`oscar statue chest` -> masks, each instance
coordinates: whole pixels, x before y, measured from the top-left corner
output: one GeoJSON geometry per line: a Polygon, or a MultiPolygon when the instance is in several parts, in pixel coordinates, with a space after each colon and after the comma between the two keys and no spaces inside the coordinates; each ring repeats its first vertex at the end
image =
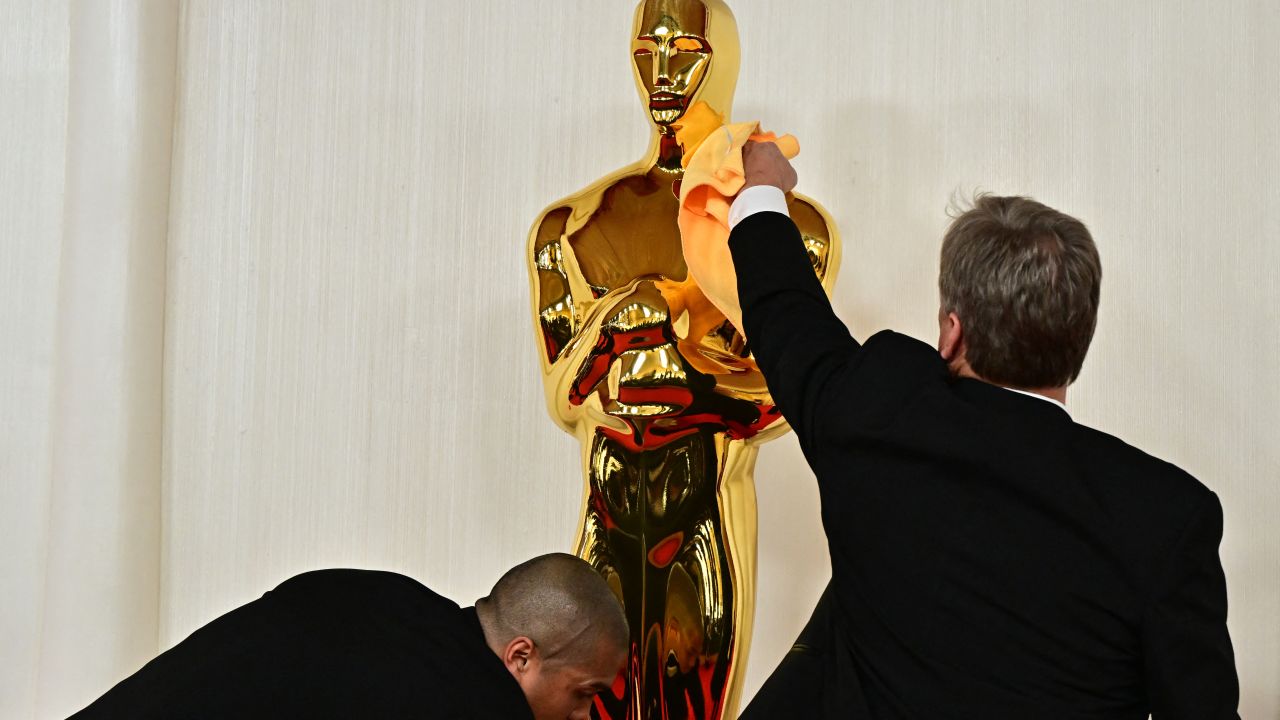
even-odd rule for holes
{"type": "Polygon", "coordinates": [[[654,182],[643,176],[622,179],[605,190],[598,206],[566,236],[585,280],[593,287],[607,291],[617,289],[639,278],[652,277],[683,279],[687,274],[677,221],[679,206],[669,184],[654,182]]]}

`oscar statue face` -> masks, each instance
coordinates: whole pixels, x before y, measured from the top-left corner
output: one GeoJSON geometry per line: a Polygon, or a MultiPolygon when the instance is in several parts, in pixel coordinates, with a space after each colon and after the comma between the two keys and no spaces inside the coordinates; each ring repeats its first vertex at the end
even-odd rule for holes
{"type": "Polygon", "coordinates": [[[699,100],[705,100],[717,111],[728,115],[738,71],[738,42],[736,24],[731,13],[719,0],[647,0],[637,8],[632,47],[637,87],[654,124],[664,130],[683,116],[689,107],[699,100]]]}
{"type": "Polygon", "coordinates": [[[674,21],[667,18],[634,42],[634,56],[638,75],[648,95],[648,106],[653,121],[659,125],[668,125],[682,116],[689,106],[691,97],[696,95],[706,75],[711,55],[710,47],[701,37],[685,33],[674,21]]]}

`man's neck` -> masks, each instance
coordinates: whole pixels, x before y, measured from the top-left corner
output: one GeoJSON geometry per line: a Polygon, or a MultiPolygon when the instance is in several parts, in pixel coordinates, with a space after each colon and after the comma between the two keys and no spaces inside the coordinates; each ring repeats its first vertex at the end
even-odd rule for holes
{"type": "Polygon", "coordinates": [[[1037,388],[1025,388],[1010,386],[1003,386],[1009,389],[1029,394],[1041,396],[1059,403],[1066,406],[1067,387],[1037,388]]]}
{"type": "Polygon", "coordinates": [[[1067,396],[1067,386],[1031,388],[1008,385],[992,381],[975,373],[967,362],[952,362],[951,370],[956,376],[973,379],[1026,394],[1039,396],[1057,403],[1065,408],[1067,396]]]}
{"type": "MultiPolygon", "coordinates": [[[[1005,389],[1015,393],[1026,395],[1042,401],[1052,403],[1060,408],[1064,411],[1070,414],[1065,403],[1065,388],[1062,388],[1063,392],[1051,395],[1041,391],[1037,391],[1025,390],[1017,388],[1002,386],[1005,389]]],[[[1054,391],[1059,389],[1050,389],[1054,391]]]]}

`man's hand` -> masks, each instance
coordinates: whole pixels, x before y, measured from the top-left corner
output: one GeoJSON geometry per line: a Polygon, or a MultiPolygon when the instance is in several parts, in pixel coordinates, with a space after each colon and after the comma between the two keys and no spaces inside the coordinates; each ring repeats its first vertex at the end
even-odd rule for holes
{"type": "Polygon", "coordinates": [[[776,186],[785,193],[791,192],[797,184],[797,172],[773,142],[753,142],[746,143],[743,149],[743,157],[745,181],[743,190],[755,186],[776,186]]]}

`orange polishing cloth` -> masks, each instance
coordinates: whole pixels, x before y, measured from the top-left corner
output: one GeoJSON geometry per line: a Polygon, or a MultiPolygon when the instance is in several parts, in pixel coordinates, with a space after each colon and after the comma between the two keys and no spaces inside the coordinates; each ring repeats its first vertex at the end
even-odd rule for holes
{"type": "Polygon", "coordinates": [[[747,142],[774,142],[788,160],[799,154],[799,144],[794,136],[760,132],[759,122],[724,124],[721,116],[701,101],[688,111],[677,131],[677,139],[687,151],[683,159],[685,171],[681,186],[678,223],[689,277],[683,282],[663,281],[658,288],[667,300],[673,318],[679,318],[687,310],[690,324],[682,337],[696,341],[728,319],[741,332],[742,324],[736,284],[736,275],[728,245],[729,231],[728,216],[732,202],[745,183],[742,150],[747,142]]]}

